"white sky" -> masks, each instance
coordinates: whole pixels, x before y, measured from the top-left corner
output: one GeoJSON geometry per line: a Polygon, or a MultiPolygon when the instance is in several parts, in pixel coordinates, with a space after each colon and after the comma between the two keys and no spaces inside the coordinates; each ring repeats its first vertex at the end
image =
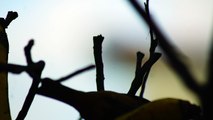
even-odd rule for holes
{"type": "MultiPolygon", "coordinates": [[[[11,10],[19,12],[19,17],[7,29],[10,45],[9,63],[25,64],[25,60],[23,50],[24,47],[31,38],[35,39],[35,44],[32,51],[34,61],[45,60],[46,66],[42,77],[58,78],[89,64],[94,63],[93,54],[93,44],[92,37],[101,34],[106,38],[103,44],[103,55],[105,66],[105,83],[106,89],[126,93],[130,86],[131,81],[134,76],[134,66],[135,54],[138,50],[147,53],[149,46],[148,30],[143,22],[138,15],[126,0],[93,0],[89,1],[83,0],[32,0],[27,1],[21,0],[17,1],[11,0],[0,0],[0,17],[6,16],[7,12],[11,10]],[[124,54],[124,56],[128,56],[130,52],[130,57],[128,60],[116,58],[117,54],[124,54]],[[119,46],[122,51],[115,51],[119,46]]],[[[193,62],[189,62],[197,77],[204,78],[205,61],[207,57],[208,46],[211,36],[213,5],[211,0],[151,0],[150,4],[153,15],[156,20],[160,25],[167,35],[189,58],[193,62]]],[[[190,100],[192,102],[198,103],[194,96],[187,89],[183,87],[178,79],[161,59],[159,63],[155,65],[150,75],[145,95],[150,100],[167,97],[172,97],[190,100]]],[[[77,120],[79,115],[73,108],[57,101],[37,95],[25,120],[45,120],[49,119],[54,120],[77,120]]],[[[9,75],[10,104],[13,119],[15,119],[22,105],[32,80],[24,73],[20,75],[9,75]]],[[[72,88],[84,91],[95,91],[95,71],[90,71],[74,78],[63,84],[72,88]]]]}

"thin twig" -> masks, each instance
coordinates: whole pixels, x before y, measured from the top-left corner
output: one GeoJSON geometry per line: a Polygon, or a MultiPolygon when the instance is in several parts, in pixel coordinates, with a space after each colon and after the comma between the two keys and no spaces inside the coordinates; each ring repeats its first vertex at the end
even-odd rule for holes
{"type": "Polygon", "coordinates": [[[144,56],[145,55],[141,52],[137,52],[136,56],[137,55],[136,63],[135,78],[134,78],[130,88],[128,92],[128,95],[134,96],[135,94],[135,90],[134,90],[139,82],[140,80],[141,82],[141,78],[142,80],[140,73],[141,75],[140,71],[141,73],[142,60],[144,56]]]}
{"type": "MultiPolygon", "coordinates": [[[[154,34],[152,29],[151,28],[150,26],[149,30],[150,28],[150,41],[151,39],[150,47],[150,51],[149,49],[150,54],[149,59],[152,59],[153,55],[154,55],[155,51],[156,48],[158,43],[157,39],[154,38],[154,34]]],[[[149,73],[151,69],[152,68],[148,69],[145,75],[144,75],[142,84],[141,88],[140,97],[143,97],[145,89],[146,84],[149,74],[149,73]]],[[[146,3],[144,3],[145,8],[147,16],[149,17],[147,18],[150,18],[149,5],[149,0],[147,0],[146,3]]]]}
{"type": "Polygon", "coordinates": [[[65,82],[64,81],[73,77],[83,72],[86,72],[87,71],[95,68],[95,65],[90,65],[86,67],[85,67],[74,72],[69,75],[68,75],[57,80],[55,81],[61,83],[61,82],[65,82]]]}
{"type": "Polygon", "coordinates": [[[105,38],[101,35],[97,35],[99,36],[95,36],[93,37],[94,47],[94,55],[96,67],[96,77],[97,91],[104,91],[104,74],[102,57],[102,43],[104,39],[105,38]]]}
{"type": "Polygon", "coordinates": [[[144,10],[136,0],[130,0],[130,2],[136,10],[145,21],[152,29],[154,32],[156,36],[159,41],[159,44],[162,50],[165,52],[170,64],[183,80],[183,81],[187,87],[196,93],[200,94],[200,90],[199,86],[196,82],[194,77],[192,76],[190,72],[187,68],[185,64],[180,60],[179,56],[183,56],[180,51],[177,50],[161,32],[160,30],[155,23],[151,16],[149,17],[147,16],[145,11],[144,10]]]}

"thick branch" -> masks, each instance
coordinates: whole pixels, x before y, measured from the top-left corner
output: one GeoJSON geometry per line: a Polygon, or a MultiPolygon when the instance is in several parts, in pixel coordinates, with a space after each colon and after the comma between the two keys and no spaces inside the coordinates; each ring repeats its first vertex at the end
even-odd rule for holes
{"type": "Polygon", "coordinates": [[[113,120],[117,117],[137,108],[140,106],[149,102],[148,100],[136,97],[132,97],[125,94],[122,94],[109,91],[91,92],[83,92],[72,89],[62,85],[59,83],[47,78],[42,80],[42,85],[38,90],[38,94],[41,95],[58,100],[72,106],[79,111],[82,117],[87,120],[113,120]]]}
{"type": "Polygon", "coordinates": [[[0,72],[4,71],[9,72],[16,74],[21,74],[19,73],[23,72],[27,70],[27,68],[28,67],[19,65],[11,64],[6,64],[0,63],[0,72]]]}
{"type": "MultiPolygon", "coordinates": [[[[0,64],[7,64],[8,62],[8,61],[9,43],[6,31],[6,29],[11,22],[18,17],[18,16],[17,12],[15,12],[9,11],[7,15],[6,19],[2,18],[0,18],[0,64]]],[[[0,119],[3,120],[10,120],[11,118],[9,105],[8,90],[8,72],[6,71],[2,72],[1,70],[0,75],[0,119]]]]}

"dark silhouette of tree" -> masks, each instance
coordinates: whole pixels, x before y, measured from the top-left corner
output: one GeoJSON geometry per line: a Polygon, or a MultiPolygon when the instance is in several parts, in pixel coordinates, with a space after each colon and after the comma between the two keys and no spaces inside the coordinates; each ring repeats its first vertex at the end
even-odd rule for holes
{"type": "MultiPolygon", "coordinates": [[[[142,67],[141,63],[142,65],[142,60],[144,56],[144,54],[140,52],[137,52],[137,57],[136,66],[135,77],[133,81],[129,91],[128,90],[128,94],[133,95],[135,95],[139,88],[141,87],[140,97],[141,96],[142,98],[145,90],[145,88],[147,79],[152,66],[161,56],[161,53],[154,52],[158,44],[158,40],[154,38],[154,34],[152,29],[150,26],[150,48],[149,52],[150,52],[149,58],[143,65],[142,67]]],[[[146,14],[148,17],[148,19],[150,15],[149,10],[149,0],[147,0],[146,3],[144,3],[146,10],[146,14]]]]}
{"type": "MultiPolygon", "coordinates": [[[[110,91],[103,91],[105,90],[94,92],[84,92],[75,90],[64,86],[60,84],[61,82],[89,69],[94,68],[94,64],[85,68],[79,70],[67,76],[61,78],[57,80],[53,80],[49,78],[43,78],[45,79],[39,78],[42,72],[44,67],[44,62],[42,61],[35,63],[32,60],[30,51],[33,45],[33,41],[30,41],[25,48],[25,55],[27,60],[28,66],[23,66],[11,64],[0,64],[1,68],[0,70],[4,70],[19,74],[20,73],[26,71],[33,80],[34,83],[40,81],[41,87],[36,86],[32,89],[33,83],[26,98],[24,105],[17,118],[20,120],[24,119],[29,109],[35,94],[39,94],[44,96],[58,100],[67,104],[73,107],[78,110],[82,117],[87,120],[110,120],[118,118],[123,115],[129,112],[136,110],[142,106],[142,107],[146,105],[151,106],[155,103],[150,102],[144,98],[138,97],[134,95],[124,94],[114,92],[110,91]]],[[[182,107],[184,108],[180,108],[180,114],[185,113],[183,110],[188,110],[196,111],[195,113],[199,113],[199,107],[195,106],[195,110],[194,109],[194,105],[189,104],[182,107]],[[193,109],[190,108],[193,106],[193,109]]],[[[185,115],[190,118],[194,118],[194,116],[200,114],[189,114],[185,115]]],[[[178,102],[174,105],[178,106],[179,102],[184,104],[184,101],[176,100],[178,102]]],[[[142,113],[147,110],[146,108],[142,113]]],[[[98,85],[97,83],[97,87],[99,87],[98,85]]]]}
{"type": "MultiPolygon", "coordinates": [[[[9,11],[6,17],[6,19],[2,18],[0,18],[0,63],[7,64],[8,62],[8,58],[9,46],[8,39],[6,31],[6,29],[12,21],[18,17],[18,16],[17,12],[15,12],[9,11]]],[[[8,78],[6,70],[5,72],[0,72],[0,119],[3,120],[11,120],[10,110],[9,108],[8,91],[8,78]]]]}
{"type": "Polygon", "coordinates": [[[185,64],[179,57],[180,56],[183,54],[174,47],[160,30],[159,28],[150,16],[147,15],[145,11],[136,0],[130,0],[130,2],[135,9],[139,14],[145,21],[150,27],[153,31],[159,41],[160,48],[162,49],[166,56],[169,62],[169,64],[173,69],[182,79],[182,81],[186,86],[188,88],[196,94],[199,98],[201,102],[203,118],[205,120],[212,120],[213,118],[213,102],[212,104],[213,98],[213,93],[212,95],[213,87],[212,71],[213,67],[213,41],[211,44],[209,59],[208,64],[208,70],[206,84],[202,85],[201,85],[196,82],[196,78],[192,75],[188,68],[185,64]]]}
{"type": "MultiPolygon", "coordinates": [[[[45,61],[34,62],[31,56],[31,50],[34,44],[34,40],[30,40],[26,47],[24,49],[27,65],[26,66],[13,64],[9,64],[6,62],[0,62],[0,70],[1,74],[9,72],[19,74],[22,72],[26,72],[32,79],[32,84],[27,95],[22,108],[19,113],[16,119],[19,120],[23,120],[26,116],[36,94],[55,99],[71,106],[78,110],[82,117],[87,120],[125,120],[134,119],[138,120],[142,119],[151,120],[157,120],[161,119],[168,120],[172,119],[175,120],[201,120],[200,107],[190,104],[189,102],[178,99],[166,99],[151,101],[151,102],[143,97],[147,79],[152,66],[161,57],[161,53],[154,52],[158,44],[162,48],[170,62],[170,64],[181,77],[186,85],[200,97],[202,104],[202,110],[204,117],[203,119],[212,118],[212,104],[210,103],[212,100],[212,95],[210,91],[212,90],[212,74],[211,76],[212,68],[212,47],[211,49],[209,63],[210,64],[208,76],[209,82],[204,86],[200,86],[195,82],[195,78],[191,75],[185,64],[179,59],[180,52],[175,49],[175,47],[170,44],[165,36],[161,32],[157,26],[153,21],[149,12],[149,0],[146,1],[145,6],[145,10],[134,0],[129,1],[145,20],[150,28],[150,36],[151,40],[150,49],[150,55],[148,60],[142,65],[142,60],[144,55],[141,51],[137,52],[135,76],[127,94],[119,93],[111,91],[105,91],[104,86],[104,66],[102,58],[102,43],[104,39],[103,35],[93,36],[94,48],[94,55],[95,65],[90,65],[84,68],[78,70],[64,77],[54,80],[50,78],[41,78],[42,72],[45,67],[45,61]],[[62,85],[61,82],[69,79],[81,73],[96,68],[96,79],[97,91],[87,92],[78,91],[62,85]],[[135,94],[141,86],[141,90],[140,97],[135,94]]],[[[6,19],[4,24],[0,24],[0,30],[6,30],[4,25],[8,25],[12,20],[10,19],[6,19]]],[[[6,56],[7,50],[5,48],[2,54],[6,56]]],[[[7,34],[4,32],[3,37],[7,34]]],[[[17,16],[11,18],[15,19],[17,16]]]]}
{"type": "MultiPolygon", "coordinates": [[[[23,66],[11,64],[7,64],[7,65],[2,64],[0,70],[5,70],[18,74],[25,71],[28,73],[33,80],[32,85],[26,98],[22,109],[19,114],[17,118],[17,120],[23,120],[25,117],[29,109],[35,95],[36,94],[44,95],[44,96],[56,99],[60,101],[68,104],[72,106],[78,110],[81,114],[83,118],[90,120],[109,119],[113,119],[119,116],[136,108],[137,107],[149,102],[148,100],[140,98],[135,96],[131,96],[124,94],[117,93],[109,91],[91,92],[86,93],[69,88],[59,84],[65,80],[70,78],[79,73],[83,72],[92,68],[94,68],[94,65],[91,65],[83,69],[77,71],[67,76],[61,78],[57,80],[52,80],[48,78],[41,79],[40,77],[43,69],[44,67],[44,63],[45,62],[41,61],[37,63],[32,62],[30,51],[33,45],[33,41],[31,40],[25,48],[25,54],[27,61],[28,65],[27,66],[23,66]],[[42,87],[38,88],[38,81],[42,83],[42,87]]],[[[97,87],[99,87],[98,85],[97,83],[97,87]]]]}
{"type": "Polygon", "coordinates": [[[38,89],[38,94],[55,99],[68,104],[68,105],[72,106],[77,110],[78,110],[81,115],[81,117],[87,120],[112,120],[119,116],[131,111],[140,106],[144,104],[149,102],[148,100],[144,99],[134,96],[129,96],[126,94],[122,94],[110,91],[89,92],[84,92],[75,90],[64,86],[50,79],[46,79],[42,80],[42,86],[38,89]]]}

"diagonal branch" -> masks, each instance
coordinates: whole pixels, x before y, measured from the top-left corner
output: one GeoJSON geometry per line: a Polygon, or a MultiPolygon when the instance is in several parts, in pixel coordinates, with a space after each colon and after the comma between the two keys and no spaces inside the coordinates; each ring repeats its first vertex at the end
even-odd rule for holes
{"type": "Polygon", "coordinates": [[[28,65],[27,66],[28,69],[27,70],[28,74],[33,78],[32,84],[30,88],[28,93],[21,110],[18,115],[16,119],[17,120],[24,120],[24,119],[26,116],[32,103],[38,88],[39,84],[41,80],[41,74],[43,70],[45,65],[44,61],[40,61],[36,63],[33,63],[32,59],[31,58],[31,52],[30,52],[33,45],[33,40],[31,40],[25,48],[25,54],[28,65]]]}
{"type": "Polygon", "coordinates": [[[137,77],[137,79],[135,79],[132,83],[131,88],[128,93],[128,94],[133,95],[135,95],[138,90],[142,84],[143,82],[144,75],[146,74],[147,70],[151,68],[154,63],[160,58],[161,54],[159,53],[155,53],[152,58],[153,59],[150,59],[147,61],[146,62],[140,69],[139,73],[137,77]]]}
{"type": "Polygon", "coordinates": [[[154,32],[156,36],[159,41],[159,44],[161,48],[165,53],[168,59],[170,64],[172,67],[179,75],[183,80],[186,86],[194,92],[200,94],[200,90],[199,86],[196,82],[194,77],[192,76],[190,72],[186,66],[178,57],[178,56],[182,55],[169,41],[160,30],[157,26],[152,18],[147,16],[145,11],[144,10],[139,4],[136,0],[130,0],[130,2],[132,5],[136,10],[139,14],[152,29],[154,32]]]}
{"type": "Polygon", "coordinates": [[[105,38],[101,35],[97,35],[99,36],[95,36],[93,37],[94,47],[94,55],[96,67],[96,77],[97,91],[104,91],[104,74],[102,57],[102,43],[104,39],[105,38]]]}
{"type": "Polygon", "coordinates": [[[140,71],[141,73],[142,60],[144,56],[145,55],[141,52],[137,52],[136,67],[135,74],[135,78],[134,78],[130,88],[128,92],[128,95],[134,96],[136,92],[135,93],[136,90],[134,89],[138,87],[135,86],[139,86],[136,84],[140,83],[141,79],[142,79],[140,73],[141,75],[140,71]]]}
{"type": "MultiPolygon", "coordinates": [[[[152,29],[150,26],[150,38],[151,42],[150,47],[150,51],[149,49],[150,54],[149,59],[153,59],[152,58],[155,52],[155,50],[158,44],[158,40],[154,38],[154,34],[152,29]]],[[[144,76],[143,81],[141,88],[140,97],[144,97],[143,96],[145,89],[146,84],[150,70],[151,70],[151,67],[150,69],[149,68],[144,76]]],[[[145,8],[148,19],[150,19],[149,3],[149,0],[146,0],[146,3],[144,3],[145,8]]]]}
{"type": "Polygon", "coordinates": [[[65,82],[64,81],[73,77],[83,72],[85,72],[94,68],[96,67],[94,65],[90,65],[86,67],[76,71],[72,73],[71,74],[61,78],[55,81],[61,83],[61,82],[65,82]]]}
{"type": "Polygon", "coordinates": [[[6,17],[5,22],[5,28],[7,28],[11,22],[17,18],[18,17],[18,13],[17,12],[9,11],[6,17]]]}

